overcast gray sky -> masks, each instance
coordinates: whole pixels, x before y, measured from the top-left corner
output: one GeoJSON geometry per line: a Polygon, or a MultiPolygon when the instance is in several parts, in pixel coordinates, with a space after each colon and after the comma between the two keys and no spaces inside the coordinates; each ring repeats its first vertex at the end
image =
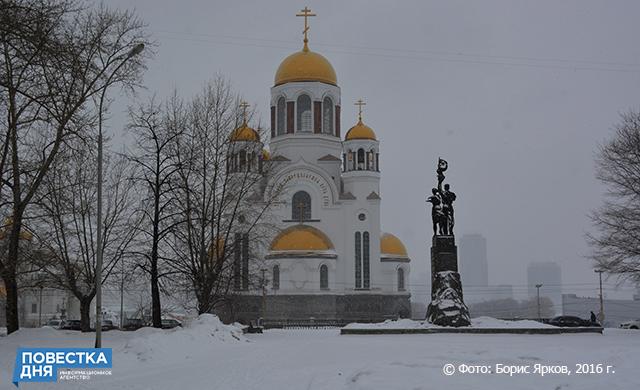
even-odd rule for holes
{"type": "MultiPolygon", "coordinates": [[[[435,182],[435,166],[438,155],[450,161],[447,179],[456,193],[456,231],[459,237],[464,233],[480,233],[487,237],[491,284],[526,285],[526,265],[533,261],[557,261],[562,267],[565,291],[595,296],[595,285],[576,285],[597,282],[588,260],[584,234],[590,227],[587,213],[601,203],[603,190],[594,177],[593,155],[597,144],[609,136],[620,112],[640,108],[639,1],[518,1],[514,0],[454,1],[214,1],[107,0],[105,4],[120,8],[135,7],[158,43],[157,54],[144,78],[149,91],[165,97],[174,87],[185,98],[197,93],[205,82],[217,73],[224,74],[247,100],[256,106],[263,120],[268,119],[269,92],[278,64],[289,54],[301,48],[302,20],[293,15],[307,4],[318,16],[311,19],[310,48],[328,58],[335,68],[342,91],[342,123],[345,130],[356,122],[355,100],[362,97],[367,101],[363,120],[375,130],[381,143],[383,229],[401,237],[410,252],[414,285],[426,278],[431,232],[429,211],[424,199],[435,182]]],[[[118,103],[111,115],[111,130],[118,135],[126,119],[123,102],[118,103]]]]}

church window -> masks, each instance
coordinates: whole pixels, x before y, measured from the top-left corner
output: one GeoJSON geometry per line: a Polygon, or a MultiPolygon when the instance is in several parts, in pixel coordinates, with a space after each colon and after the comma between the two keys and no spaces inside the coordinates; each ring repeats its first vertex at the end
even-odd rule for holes
{"type": "Polygon", "coordinates": [[[328,269],[327,265],[322,265],[320,268],[320,288],[323,289],[327,289],[329,288],[328,279],[328,269]]]}
{"type": "Polygon", "coordinates": [[[404,269],[402,268],[398,268],[397,273],[397,281],[398,291],[405,291],[405,286],[404,269]]]}
{"type": "Polygon", "coordinates": [[[240,161],[239,166],[239,171],[242,172],[245,170],[246,162],[246,152],[243,150],[242,149],[239,153],[239,157],[240,161]]]}
{"type": "Polygon", "coordinates": [[[356,231],[355,236],[355,288],[362,288],[362,270],[361,265],[362,267],[361,260],[361,233],[356,231]]]}
{"type": "Polygon", "coordinates": [[[312,131],[312,115],[311,100],[309,96],[303,94],[298,97],[297,102],[297,131],[304,132],[308,132],[312,131]]]}
{"type": "Polygon", "coordinates": [[[272,286],[273,290],[278,290],[280,286],[280,272],[279,267],[280,266],[276,265],[273,267],[272,276],[272,286]]]}
{"type": "Polygon", "coordinates": [[[311,219],[311,197],[307,192],[303,191],[298,191],[293,195],[292,202],[292,220],[297,221],[303,221],[311,219]]]}
{"type": "Polygon", "coordinates": [[[285,116],[286,118],[285,109],[285,101],[284,97],[280,97],[277,102],[277,111],[276,116],[277,126],[277,135],[281,135],[285,134],[285,116]]]}
{"type": "Polygon", "coordinates": [[[367,153],[367,170],[375,170],[374,167],[374,151],[371,151],[367,153]]]}
{"type": "Polygon", "coordinates": [[[323,108],[322,106],[323,114],[323,133],[333,135],[333,103],[330,97],[325,97],[323,103],[323,108]]]}
{"type": "Polygon", "coordinates": [[[357,153],[357,169],[360,170],[364,170],[365,166],[365,154],[364,149],[359,149],[357,153]]]}
{"type": "Polygon", "coordinates": [[[248,171],[252,171],[253,168],[254,170],[255,152],[251,152],[253,153],[248,154],[248,171]]]}
{"type": "Polygon", "coordinates": [[[370,286],[370,269],[369,264],[370,262],[369,233],[364,231],[363,236],[363,266],[362,264],[363,272],[363,288],[368,289],[370,286]]]}
{"type": "Polygon", "coordinates": [[[379,171],[379,153],[376,153],[376,164],[375,162],[376,167],[376,171],[380,172],[379,171]]]}

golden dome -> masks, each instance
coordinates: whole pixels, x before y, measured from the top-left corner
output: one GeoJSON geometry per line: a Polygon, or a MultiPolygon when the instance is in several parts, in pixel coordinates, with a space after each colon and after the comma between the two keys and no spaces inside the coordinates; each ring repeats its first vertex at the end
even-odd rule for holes
{"type": "Polygon", "coordinates": [[[214,241],[216,242],[212,241],[209,247],[208,254],[209,258],[213,260],[214,258],[218,261],[222,260],[224,256],[225,246],[225,241],[223,237],[219,237],[214,241]]]}
{"type": "Polygon", "coordinates": [[[270,160],[271,156],[269,151],[265,149],[262,149],[262,158],[264,161],[269,160],[270,160]]]}
{"type": "Polygon", "coordinates": [[[230,138],[231,141],[260,141],[260,136],[255,130],[248,126],[245,122],[231,133],[230,138]]]}
{"type": "MultiPolygon", "coordinates": [[[[13,224],[13,217],[6,217],[4,223],[4,227],[0,229],[0,240],[4,240],[5,238],[9,236],[11,228],[13,224]]],[[[29,241],[33,239],[33,234],[28,230],[24,229],[24,224],[22,229],[20,230],[19,235],[19,240],[25,240],[29,241]]]]}
{"type": "Polygon", "coordinates": [[[367,139],[372,140],[376,140],[376,136],[374,131],[369,127],[364,124],[360,119],[357,124],[354,126],[346,133],[345,140],[367,139]]]}
{"type": "Polygon", "coordinates": [[[310,51],[305,43],[303,50],[290,55],[282,61],[276,72],[275,79],[275,86],[290,82],[311,81],[318,81],[333,85],[337,85],[337,77],[334,69],[328,60],[320,54],[310,51]]]}
{"type": "Polygon", "coordinates": [[[271,251],[321,251],[333,249],[333,245],[328,237],[321,231],[313,227],[305,225],[295,225],[283,230],[273,241],[271,245],[271,251]]]}
{"type": "Polygon", "coordinates": [[[403,243],[395,235],[388,233],[383,233],[380,239],[380,251],[382,255],[390,255],[394,257],[408,257],[407,251],[403,243]]]}

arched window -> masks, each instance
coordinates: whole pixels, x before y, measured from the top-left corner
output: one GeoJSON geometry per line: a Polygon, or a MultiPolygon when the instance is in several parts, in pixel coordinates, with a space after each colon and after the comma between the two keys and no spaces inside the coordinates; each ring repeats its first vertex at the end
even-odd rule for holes
{"type": "Polygon", "coordinates": [[[311,197],[307,192],[303,191],[298,191],[293,195],[292,202],[292,220],[299,221],[311,220],[311,197]]]}
{"type": "Polygon", "coordinates": [[[362,280],[361,247],[361,233],[356,231],[355,236],[355,288],[362,288],[362,280]]]}
{"type": "Polygon", "coordinates": [[[323,289],[327,289],[329,288],[328,279],[328,269],[327,265],[322,265],[320,268],[320,288],[323,289]]]}
{"type": "Polygon", "coordinates": [[[405,291],[405,284],[404,269],[402,268],[398,268],[397,273],[397,281],[398,291],[405,291]]]}
{"type": "Polygon", "coordinates": [[[374,156],[375,152],[373,150],[367,153],[367,170],[375,170],[374,165],[374,156]]]}
{"type": "Polygon", "coordinates": [[[239,171],[241,172],[245,171],[246,165],[246,152],[243,150],[242,149],[239,153],[239,157],[240,161],[239,166],[239,171]]]}
{"type": "Polygon", "coordinates": [[[364,149],[359,149],[357,153],[357,170],[364,170],[365,168],[365,154],[364,149]]]}
{"type": "Polygon", "coordinates": [[[369,233],[364,231],[363,236],[363,267],[362,265],[363,271],[363,288],[368,289],[370,288],[370,246],[369,233]]]}
{"type": "Polygon", "coordinates": [[[324,134],[328,134],[333,135],[333,103],[330,97],[325,97],[323,101],[323,107],[322,105],[323,115],[323,121],[322,130],[324,134]]]}
{"type": "Polygon", "coordinates": [[[281,135],[285,134],[285,120],[286,116],[285,109],[285,101],[284,97],[280,97],[277,102],[276,118],[277,124],[276,129],[277,127],[277,135],[281,135]]]}
{"type": "Polygon", "coordinates": [[[303,94],[298,97],[297,102],[297,131],[304,132],[312,132],[312,123],[313,119],[312,115],[311,100],[309,96],[303,94]]]}
{"type": "Polygon", "coordinates": [[[273,266],[272,275],[272,286],[273,290],[278,290],[280,286],[280,274],[279,267],[280,266],[277,265],[273,266]]]}

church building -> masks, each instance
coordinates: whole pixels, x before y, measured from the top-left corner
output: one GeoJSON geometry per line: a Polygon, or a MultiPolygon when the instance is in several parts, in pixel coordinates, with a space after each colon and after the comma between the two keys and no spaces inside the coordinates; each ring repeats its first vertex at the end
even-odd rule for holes
{"type": "MultiPolygon", "coordinates": [[[[271,211],[278,227],[264,253],[256,254],[266,265],[267,288],[253,290],[248,286],[240,286],[233,304],[234,320],[249,321],[263,316],[268,321],[324,320],[351,321],[377,321],[389,318],[410,316],[409,288],[410,260],[404,245],[395,235],[381,231],[380,209],[382,204],[380,184],[383,161],[381,145],[373,129],[364,123],[362,115],[363,101],[357,102],[359,113],[356,123],[343,133],[341,122],[341,91],[335,70],[327,58],[309,49],[307,17],[314,16],[306,7],[299,16],[304,16],[305,24],[303,47],[283,60],[277,69],[271,91],[270,112],[271,136],[266,150],[259,154],[262,160],[269,160],[271,168],[265,180],[264,197],[276,189],[283,189],[282,201],[271,211]]],[[[231,141],[241,149],[261,151],[265,148],[258,133],[245,123],[232,133],[231,141]]]]}

